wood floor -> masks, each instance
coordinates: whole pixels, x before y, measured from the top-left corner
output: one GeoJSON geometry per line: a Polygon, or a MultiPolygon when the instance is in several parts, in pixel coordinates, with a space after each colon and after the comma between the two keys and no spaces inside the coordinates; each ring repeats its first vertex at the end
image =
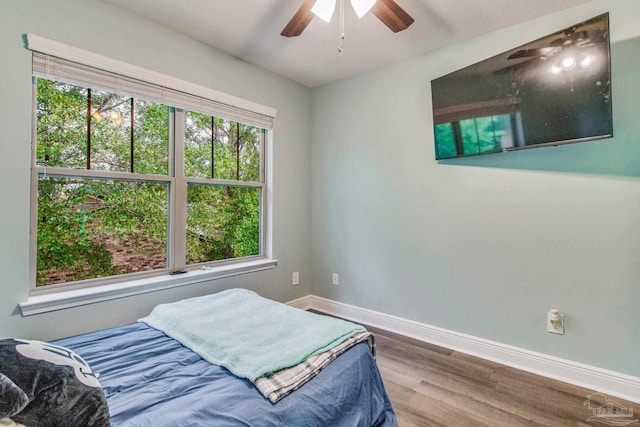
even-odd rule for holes
{"type": "MultiPolygon", "coordinates": [[[[401,427],[424,426],[505,426],[598,426],[617,425],[589,419],[594,411],[584,404],[593,391],[542,377],[512,368],[367,326],[376,336],[377,362],[401,427]]],[[[615,403],[633,410],[633,416],[619,418],[614,421],[631,421],[640,419],[640,405],[610,396],[615,403]]],[[[603,395],[594,397],[593,409],[605,403],[603,395]]],[[[640,427],[640,420],[629,425],[640,427]]]]}

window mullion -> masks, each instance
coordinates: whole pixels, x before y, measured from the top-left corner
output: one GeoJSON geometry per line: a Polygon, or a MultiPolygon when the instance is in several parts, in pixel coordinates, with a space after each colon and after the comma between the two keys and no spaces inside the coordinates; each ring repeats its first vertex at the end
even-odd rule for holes
{"type": "Polygon", "coordinates": [[[33,291],[36,287],[37,267],[37,252],[38,204],[38,186],[36,166],[38,114],[37,113],[37,79],[33,78],[32,93],[32,111],[31,134],[31,139],[32,143],[31,148],[30,193],[30,214],[29,257],[29,292],[33,291]]]}
{"type": "Polygon", "coordinates": [[[126,172],[119,172],[95,170],[64,168],[40,166],[35,166],[34,168],[37,173],[40,174],[53,177],[63,177],[121,181],[159,182],[169,182],[171,177],[164,175],[150,175],[126,172]]]}
{"type": "Polygon", "coordinates": [[[91,90],[89,87],[87,90],[87,133],[86,156],[86,169],[89,170],[91,169],[91,136],[92,128],[91,130],[92,104],[92,95],[91,90]]]}
{"type": "Polygon", "coordinates": [[[135,127],[135,118],[134,99],[133,96],[130,100],[130,172],[133,173],[135,172],[134,149],[135,127]]]}
{"type": "Polygon", "coordinates": [[[270,194],[267,182],[266,172],[267,158],[267,148],[268,142],[272,135],[270,130],[262,129],[260,136],[260,174],[259,178],[262,185],[260,203],[261,203],[260,210],[260,254],[270,257],[272,255],[269,253],[271,237],[271,229],[268,225],[270,220],[269,218],[270,210],[270,194]]]}
{"type": "Polygon", "coordinates": [[[37,241],[38,219],[38,173],[32,166],[30,188],[31,193],[30,198],[30,211],[36,213],[31,215],[30,222],[30,241],[29,264],[30,270],[29,290],[30,292],[36,289],[37,271],[37,241]]]}
{"type": "Polygon", "coordinates": [[[215,179],[215,152],[216,132],[215,117],[211,115],[211,179],[215,179]]]}
{"type": "Polygon", "coordinates": [[[265,163],[267,155],[266,154],[265,149],[266,151],[267,132],[269,132],[265,129],[261,129],[260,134],[260,148],[259,146],[260,153],[259,176],[260,182],[264,183],[266,182],[265,169],[265,163]]]}
{"type": "Polygon", "coordinates": [[[260,187],[264,187],[264,182],[250,181],[244,181],[228,180],[220,179],[198,178],[188,178],[184,179],[190,183],[191,183],[220,186],[227,187],[248,187],[253,188],[260,187]]]}
{"type": "Polygon", "coordinates": [[[175,271],[183,269],[186,265],[186,241],[187,219],[187,183],[184,172],[184,138],[185,134],[184,130],[184,111],[175,109],[171,116],[170,129],[170,137],[173,141],[172,148],[173,157],[172,168],[173,185],[171,191],[171,204],[172,208],[169,216],[171,241],[171,257],[170,268],[175,271]]]}

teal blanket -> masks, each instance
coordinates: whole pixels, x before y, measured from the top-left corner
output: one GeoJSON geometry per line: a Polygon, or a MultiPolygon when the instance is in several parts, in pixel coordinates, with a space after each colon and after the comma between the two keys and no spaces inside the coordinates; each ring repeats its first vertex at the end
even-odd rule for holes
{"type": "Polygon", "coordinates": [[[158,305],[148,316],[139,320],[171,337],[200,355],[204,359],[213,364],[223,366],[235,375],[254,381],[258,378],[301,363],[309,357],[327,350],[357,332],[366,330],[361,326],[341,320],[308,312],[263,298],[254,292],[243,289],[232,289],[211,295],[158,305]]]}

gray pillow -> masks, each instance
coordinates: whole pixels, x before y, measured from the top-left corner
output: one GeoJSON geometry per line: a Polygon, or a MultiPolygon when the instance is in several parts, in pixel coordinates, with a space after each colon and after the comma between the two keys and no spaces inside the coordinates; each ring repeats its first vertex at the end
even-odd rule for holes
{"type": "Polygon", "coordinates": [[[0,372],[0,419],[14,416],[23,410],[29,402],[29,399],[22,389],[21,389],[7,377],[0,372]]]}
{"type": "MultiPolygon", "coordinates": [[[[15,339],[0,340],[0,374],[8,380],[3,382],[2,390],[6,389],[9,400],[6,410],[12,420],[30,427],[76,427],[85,426],[106,427],[110,425],[108,408],[105,396],[96,375],[82,358],[70,349],[40,341],[15,339]]],[[[4,394],[0,410],[5,411],[4,394]]],[[[4,412],[0,412],[1,419],[4,412]]]]}

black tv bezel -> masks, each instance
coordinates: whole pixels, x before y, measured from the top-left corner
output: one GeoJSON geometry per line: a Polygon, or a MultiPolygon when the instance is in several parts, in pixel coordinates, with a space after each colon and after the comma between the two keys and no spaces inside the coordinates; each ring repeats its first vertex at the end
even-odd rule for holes
{"type": "Polygon", "coordinates": [[[462,68],[446,74],[431,80],[432,104],[432,122],[435,157],[436,161],[442,161],[509,152],[526,150],[536,148],[548,147],[586,142],[607,139],[613,137],[613,113],[612,90],[611,54],[610,23],[609,11],[585,20],[565,28],[541,37],[462,68]],[[500,57],[535,45],[541,41],[551,37],[556,37],[567,31],[581,26],[598,19],[603,19],[606,23],[606,73],[608,77],[608,120],[610,132],[591,136],[556,140],[526,145],[504,148],[492,151],[464,154],[458,154],[454,156],[439,158],[435,131],[436,123],[436,108],[433,97],[433,83],[438,80],[446,78],[468,69],[496,60],[500,57]]]}

